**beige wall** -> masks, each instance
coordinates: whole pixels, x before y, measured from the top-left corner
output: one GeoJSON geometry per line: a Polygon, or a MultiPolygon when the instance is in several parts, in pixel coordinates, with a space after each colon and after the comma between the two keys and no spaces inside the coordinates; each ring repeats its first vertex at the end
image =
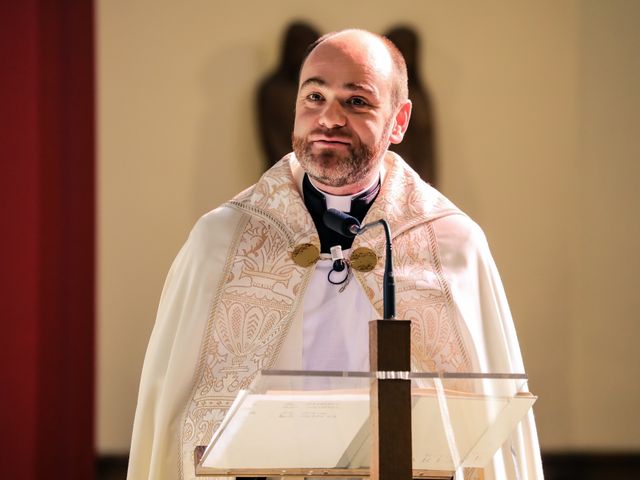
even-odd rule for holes
{"type": "Polygon", "coordinates": [[[298,2],[235,2],[147,0],[103,0],[97,2],[98,50],[99,231],[98,326],[98,449],[102,454],[127,451],[143,356],[165,273],[196,218],[258,179],[262,163],[252,110],[256,82],[276,64],[280,33],[292,18],[310,19],[323,32],[355,25],[380,32],[401,21],[414,25],[424,41],[422,72],[435,100],[443,191],[485,228],[510,299],[532,388],[541,397],[536,409],[541,440],[545,449],[640,449],[640,415],[633,410],[640,404],[639,365],[633,351],[640,336],[638,281],[640,232],[638,182],[638,125],[640,70],[637,52],[640,3],[629,1],[404,1],[298,2]]]}
{"type": "Polygon", "coordinates": [[[573,441],[576,446],[590,448],[605,445],[639,446],[640,416],[637,412],[640,402],[640,361],[638,346],[640,335],[640,300],[638,274],[640,270],[640,192],[638,186],[640,175],[640,130],[638,118],[640,110],[640,57],[637,50],[640,45],[640,3],[631,1],[603,2],[592,0],[581,10],[580,80],[578,84],[579,111],[577,167],[571,180],[576,201],[572,235],[573,252],[571,349],[572,405],[575,409],[572,418],[573,441]]]}

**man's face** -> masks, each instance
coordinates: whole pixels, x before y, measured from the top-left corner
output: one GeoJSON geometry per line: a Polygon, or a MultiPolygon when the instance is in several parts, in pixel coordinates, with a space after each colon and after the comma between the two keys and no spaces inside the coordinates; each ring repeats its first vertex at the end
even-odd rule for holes
{"type": "Polygon", "coordinates": [[[366,187],[376,176],[383,157],[388,147],[394,114],[391,103],[391,83],[393,71],[391,59],[383,44],[365,44],[361,42],[330,38],[316,47],[307,59],[301,71],[292,144],[296,155],[306,173],[321,186],[332,187],[326,191],[338,194],[354,193],[366,187]]]}

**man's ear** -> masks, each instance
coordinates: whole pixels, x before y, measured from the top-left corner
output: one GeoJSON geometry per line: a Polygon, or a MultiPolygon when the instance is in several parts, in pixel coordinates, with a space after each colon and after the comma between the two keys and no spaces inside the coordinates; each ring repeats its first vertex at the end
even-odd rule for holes
{"type": "Polygon", "coordinates": [[[390,136],[390,143],[395,144],[400,144],[408,127],[411,114],[412,104],[410,100],[406,100],[398,109],[394,119],[394,122],[390,136]]]}

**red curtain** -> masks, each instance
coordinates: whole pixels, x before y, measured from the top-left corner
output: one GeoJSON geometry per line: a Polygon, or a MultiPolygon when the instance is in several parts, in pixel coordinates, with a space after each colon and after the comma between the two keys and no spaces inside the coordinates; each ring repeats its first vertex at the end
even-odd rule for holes
{"type": "Polygon", "coordinates": [[[94,461],[93,432],[94,393],[94,220],[95,216],[94,89],[94,25],[92,0],[0,0],[0,217],[2,224],[0,245],[0,477],[15,479],[55,478],[88,479],[93,477],[94,461]]]}

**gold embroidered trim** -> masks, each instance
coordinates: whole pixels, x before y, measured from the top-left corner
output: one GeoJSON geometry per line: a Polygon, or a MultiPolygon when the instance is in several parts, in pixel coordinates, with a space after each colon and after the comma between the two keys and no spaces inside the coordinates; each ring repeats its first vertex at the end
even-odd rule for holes
{"type": "Polygon", "coordinates": [[[426,225],[430,248],[434,262],[434,272],[437,276],[446,299],[447,304],[450,314],[454,317],[451,322],[452,327],[455,331],[454,337],[457,343],[458,348],[461,353],[464,360],[463,364],[459,365],[458,371],[473,371],[474,362],[470,353],[474,352],[473,358],[475,358],[475,348],[464,340],[469,338],[469,334],[463,335],[460,329],[465,327],[461,321],[458,321],[457,317],[452,294],[448,283],[445,277],[440,257],[437,239],[432,222],[426,225]]]}

